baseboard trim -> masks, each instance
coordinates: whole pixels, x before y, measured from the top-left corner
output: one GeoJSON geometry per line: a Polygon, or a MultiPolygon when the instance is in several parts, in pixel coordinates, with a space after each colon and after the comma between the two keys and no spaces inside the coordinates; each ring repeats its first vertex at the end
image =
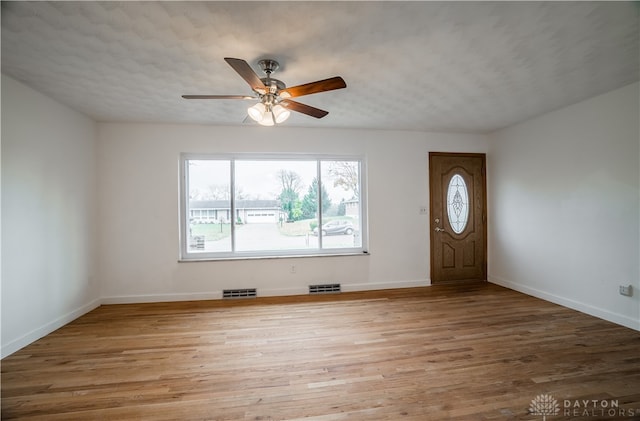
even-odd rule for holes
{"type": "MultiPolygon", "coordinates": [[[[429,278],[424,280],[378,283],[368,283],[346,284],[338,282],[331,282],[334,283],[341,283],[341,292],[351,292],[406,288],[423,287],[431,285],[429,278]]],[[[258,289],[258,297],[265,296],[283,296],[306,295],[309,293],[308,286],[300,287],[276,289],[258,289]]]]}
{"type": "Polygon", "coordinates": [[[308,287],[296,287],[292,288],[279,288],[269,289],[257,288],[257,297],[268,297],[285,296],[306,295],[308,292],[308,287]]]}
{"type": "Polygon", "coordinates": [[[24,347],[47,335],[89,312],[93,310],[101,305],[101,299],[95,299],[90,302],[56,319],[45,324],[2,346],[0,353],[0,358],[4,358],[14,353],[24,347]]]}
{"type": "Polygon", "coordinates": [[[212,291],[214,292],[198,293],[159,294],[139,295],[115,296],[103,297],[101,303],[105,305],[114,304],[132,304],[143,303],[166,302],[189,301],[217,300],[222,299],[222,291],[212,291]]]}
{"type": "MultiPolygon", "coordinates": [[[[162,302],[213,300],[222,299],[222,291],[212,291],[214,292],[199,293],[159,294],[143,295],[111,296],[102,298],[101,303],[106,305],[113,304],[128,304],[162,302]]],[[[431,284],[429,279],[424,280],[406,281],[394,282],[374,283],[342,284],[342,292],[348,292],[403,288],[423,287],[431,284]]],[[[257,288],[257,297],[266,297],[304,295],[308,295],[308,286],[302,287],[280,288],[257,288]]]]}
{"type": "Polygon", "coordinates": [[[639,331],[640,331],[640,321],[624,315],[600,308],[588,304],[551,293],[497,277],[490,276],[489,282],[501,286],[557,304],[605,320],[639,331]]]}
{"type": "Polygon", "coordinates": [[[423,280],[416,280],[393,282],[371,283],[349,284],[342,284],[342,292],[348,292],[367,291],[374,290],[395,289],[410,288],[423,287],[432,285],[430,279],[425,279],[423,280]]]}

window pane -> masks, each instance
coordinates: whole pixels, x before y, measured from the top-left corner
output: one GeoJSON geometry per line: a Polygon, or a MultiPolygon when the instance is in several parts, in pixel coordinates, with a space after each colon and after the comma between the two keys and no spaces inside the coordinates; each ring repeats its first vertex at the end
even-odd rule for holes
{"type": "Polygon", "coordinates": [[[230,258],[246,256],[255,257],[351,253],[363,248],[363,239],[366,235],[361,228],[365,210],[361,205],[362,167],[364,163],[356,158],[343,158],[303,157],[292,155],[283,155],[277,158],[237,159],[221,156],[192,155],[183,159],[184,178],[182,202],[183,215],[182,257],[186,259],[230,258]]]}
{"type": "Polygon", "coordinates": [[[463,232],[467,224],[469,213],[469,198],[466,184],[461,175],[455,174],[452,178],[449,183],[447,195],[447,206],[449,222],[453,231],[457,234],[459,234],[463,232]]]}
{"type": "Polygon", "coordinates": [[[187,214],[191,216],[187,222],[188,230],[187,251],[191,253],[216,252],[228,252],[232,250],[230,220],[224,217],[214,218],[216,209],[219,215],[224,215],[224,211],[230,209],[231,204],[230,185],[230,162],[226,160],[187,160],[186,164],[188,185],[187,189],[189,196],[187,214]]]}
{"type": "Polygon", "coordinates": [[[311,235],[311,223],[315,217],[315,210],[317,206],[309,196],[313,183],[317,176],[317,161],[271,160],[236,160],[235,167],[236,251],[270,251],[318,248],[317,239],[311,235]]]}
{"type": "Polygon", "coordinates": [[[361,231],[360,184],[360,165],[358,161],[348,161],[337,160],[333,161],[321,161],[322,199],[322,218],[323,224],[321,230],[323,249],[361,247],[362,243],[361,231]]]}

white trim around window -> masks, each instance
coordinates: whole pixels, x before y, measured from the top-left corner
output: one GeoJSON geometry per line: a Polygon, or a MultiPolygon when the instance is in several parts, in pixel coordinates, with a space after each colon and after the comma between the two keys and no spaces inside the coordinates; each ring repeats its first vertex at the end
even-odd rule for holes
{"type": "Polygon", "coordinates": [[[368,254],[366,166],[365,158],[361,156],[292,154],[185,154],[180,155],[180,193],[179,197],[180,261],[197,261],[310,256],[361,255],[368,254]]]}

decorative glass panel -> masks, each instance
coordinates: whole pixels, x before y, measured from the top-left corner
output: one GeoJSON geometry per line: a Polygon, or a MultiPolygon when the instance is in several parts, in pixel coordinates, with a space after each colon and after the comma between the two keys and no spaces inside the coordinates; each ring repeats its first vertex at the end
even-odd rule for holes
{"type": "Polygon", "coordinates": [[[447,209],[450,226],[457,235],[463,232],[467,224],[469,215],[469,197],[467,187],[461,175],[455,174],[450,180],[447,193],[447,209]]]}

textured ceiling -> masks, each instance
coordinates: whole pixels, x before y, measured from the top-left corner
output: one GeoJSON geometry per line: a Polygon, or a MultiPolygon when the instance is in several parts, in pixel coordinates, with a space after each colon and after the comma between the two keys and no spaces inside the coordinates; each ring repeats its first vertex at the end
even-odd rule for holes
{"type": "Polygon", "coordinates": [[[183,100],[181,94],[252,94],[248,86],[222,58],[240,57],[256,68],[260,58],[276,58],[282,67],[274,76],[291,86],[339,75],[348,83],[346,89],[298,98],[301,102],[330,111],[328,116],[319,120],[297,113],[284,124],[291,126],[489,132],[639,80],[639,3],[633,2],[298,2],[2,2],[2,72],[99,121],[179,122],[230,125],[241,125],[251,102],[239,100],[183,100]]]}

